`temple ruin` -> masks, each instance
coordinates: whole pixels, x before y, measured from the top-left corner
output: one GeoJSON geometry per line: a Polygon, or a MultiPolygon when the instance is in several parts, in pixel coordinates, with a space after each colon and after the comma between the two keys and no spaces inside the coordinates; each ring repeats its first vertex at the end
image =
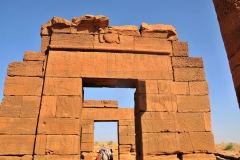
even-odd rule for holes
{"type": "Polygon", "coordinates": [[[173,26],[160,24],[150,25],[143,22],[140,27],[136,26],[109,26],[109,19],[104,16],[85,15],[78,18],[73,18],[71,22],[63,18],[54,17],[41,28],[42,43],[40,52],[25,51],[23,62],[14,62],[9,64],[4,89],[4,97],[0,106],[0,160],[80,160],[80,151],[84,152],[86,160],[94,160],[96,155],[93,150],[94,138],[93,125],[95,121],[118,121],[118,143],[119,152],[116,159],[124,160],[215,160],[214,151],[214,138],[211,127],[210,100],[209,102],[208,84],[205,78],[204,67],[202,58],[189,57],[187,42],[178,41],[178,36],[176,30],[173,26]],[[133,88],[137,89],[134,95],[135,104],[134,108],[118,108],[118,102],[110,100],[84,100],[84,92],[83,87],[96,87],[133,88]]]}

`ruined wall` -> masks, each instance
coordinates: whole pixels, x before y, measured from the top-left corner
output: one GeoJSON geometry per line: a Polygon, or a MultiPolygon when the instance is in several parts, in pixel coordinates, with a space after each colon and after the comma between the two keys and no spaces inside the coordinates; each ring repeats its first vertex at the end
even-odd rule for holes
{"type": "MultiPolygon", "coordinates": [[[[110,109],[119,120],[119,130],[126,130],[131,123],[125,124],[130,119],[134,118],[135,132],[136,156],[121,155],[130,143],[120,142],[120,152],[119,159],[124,160],[136,159],[141,160],[169,159],[173,160],[204,159],[214,160],[214,139],[211,130],[210,106],[207,83],[205,77],[202,58],[189,57],[187,43],[178,41],[176,30],[170,25],[149,25],[143,22],[139,30],[137,26],[108,26],[109,21],[108,17],[87,15],[79,18],[73,18],[72,22],[55,17],[41,28],[42,43],[41,52],[26,52],[24,62],[14,63],[9,66],[8,75],[5,82],[3,102],[0,107],[0,121],[4,124],[0,128],[0,158],[33,158],[38,160],[47,159],[79,159],[80,149],[91,152],[92,144],[84,137],[92,133],[91,127],[95,117],[90,117],[98,110],[104,111],[110,108],[105,107],[96,109],[83,107],[83,86],[90,86],[136,88],[135,99],[134,117],[127,119],[122,119],[116,108],[110,109]]],[[[133,136],[123,131],[123,140],[133,136]]],[[[108,117],[99,117],[103,120],[108,117]]]]}
{"type": "Polygon", "coordinates": [[[239,105],[240,103],[240,66],[239,68],[240,60],[240,9],[240,1],[238,0],[213,0],[221,32],[228,58],[229,62],[230,69],[232,74],[232,77],[238,101],[239,105]]]}

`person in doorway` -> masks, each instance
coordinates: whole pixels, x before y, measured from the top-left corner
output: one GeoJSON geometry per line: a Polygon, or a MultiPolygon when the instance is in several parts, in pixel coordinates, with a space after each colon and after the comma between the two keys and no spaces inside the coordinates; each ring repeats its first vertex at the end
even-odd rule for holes
{"type": "Polygon", "coordinates": [[[102,153],[101,154],[102,160],[109,160],[109,156],[108,155],[107,150],[104,146],[102,153]]]}
{"type": "Polygon", "coordinates": [[[113,160],[113,152],[111,148],[108,153],[109,157],[109,160],[113,160]]]}
{"type": "Polygon", "coordinates": [[[100,152],[101,151],[97,152],[97,155],[96,160],[102,160],[102,157],[100,152]]]}

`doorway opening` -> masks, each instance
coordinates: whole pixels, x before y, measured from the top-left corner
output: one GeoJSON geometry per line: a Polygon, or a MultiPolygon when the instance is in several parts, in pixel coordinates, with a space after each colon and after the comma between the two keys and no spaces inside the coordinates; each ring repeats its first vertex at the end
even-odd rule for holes
{"type": "Polygon", "coordinates": [[[94,153],[96,153],[104,147],[108,150],[112,149],[114,154],[114,155],[118,155],[118,122],[101,122],[95,121],[94,124],[94,153]]]}
{"type": "Polygon", "coordinates": [[[85,87],[83,88],[84,92],[84,100],[110,100],[117,101],[118,103],[118,108],[134,108],[134,94],[136,90],[135,88],[103,88],[89,87],[85,87]]]}

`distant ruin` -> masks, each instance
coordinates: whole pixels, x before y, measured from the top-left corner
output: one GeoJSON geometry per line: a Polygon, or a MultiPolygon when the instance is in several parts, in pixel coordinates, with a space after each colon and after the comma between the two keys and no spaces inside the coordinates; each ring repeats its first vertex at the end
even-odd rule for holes
{"type": "Polygon", "coordinates": [[[80,151],[84,152],[86,160],[93,160],[96,155],[93,150],[93,140],[94,132],[93,125],[94,121],[118,121],[119,154],[117,156],[119,160],[215,160],[214,151],[214,138],[211,128],[210,102],[208,92],[208,83],[206,82],[202,58],[189,57],[187,43],[179,41],[175,28],[170,25],[157,24],[152,26],[142,22],[140,29],[136,26],[109,26],[109,19],[104,16],[85,15],[78,18],[73,18],[71,22],[61,18],[55,17],[42,26],[41,31],[42,43],[40,52],[25,51],[23,62],[14,62],[9,64],[4,89],[4,97],[0,106],[0,160],[47,160],[80,160],[80,151]],[[84,94],[83,87],[104,87],[137,88],[134,96],[135,104],[134,109],[118,108],[117,101],[105,100],[100,101],[84,100],[84,94]]]}

